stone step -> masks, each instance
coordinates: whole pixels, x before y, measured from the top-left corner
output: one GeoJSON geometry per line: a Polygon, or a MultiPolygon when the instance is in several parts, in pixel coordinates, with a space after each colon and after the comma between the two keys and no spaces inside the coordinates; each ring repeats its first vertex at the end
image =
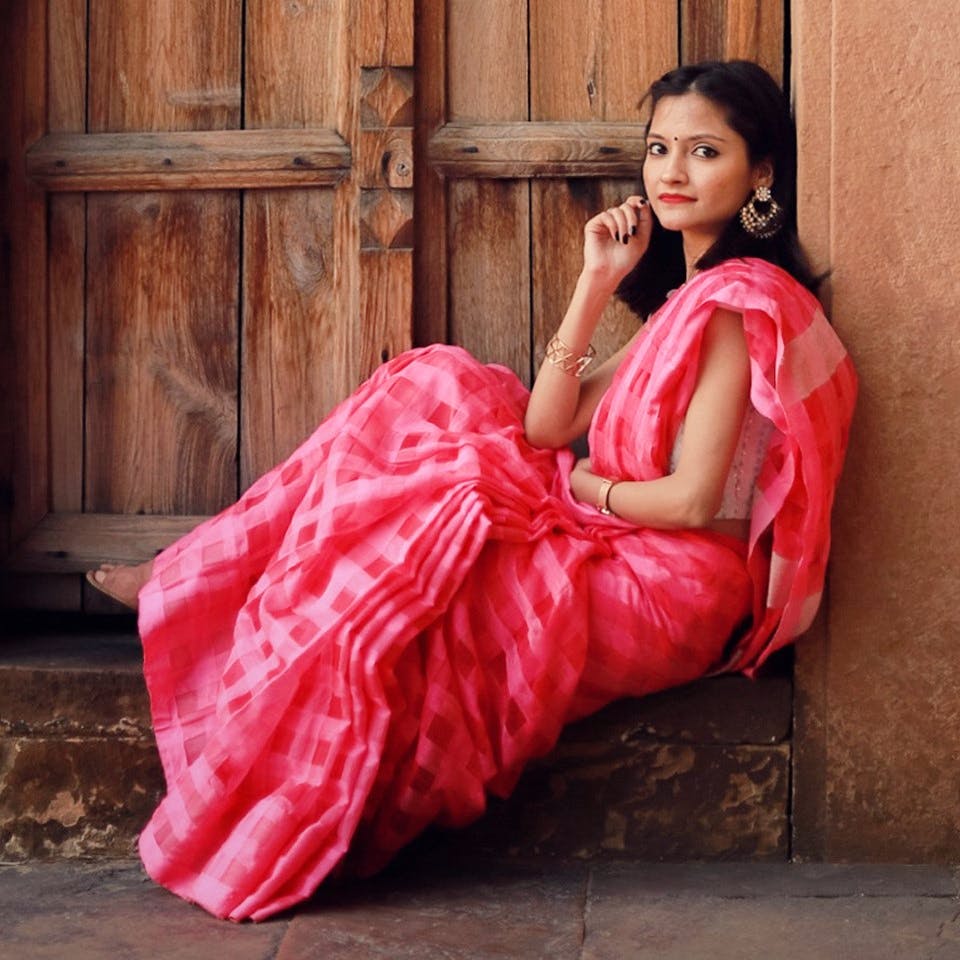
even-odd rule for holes
{"type": "Polygon", "coordinates": [[[0,859],[127,857],[134,854],[134,839],[163,793],[164,783],[151,730],[148,699],[142,676],[140,646],[132,624],[127,618],[102,618],[92,623],[45,618],[0,641],[0,859]]]}
{"type": "MultiPolygon", "coordinates": [[[[792,695],[788,663],[782,662],[757,682],[738,677],[713,678],[642,700],[624,700],[568,728],[552,753],[532,764],[509,800],[493,799],[486,817],[454,835],[434,830],[423,842],[453,845],[464,855],[663,860],[786,860],[789,853],[789,786],[792,695]]],[[[163,778],[151,731],[148,699],[142,676],[139,644],[131,619],[91,618],[31,620],[0,641],[0,859],[8,861],[60,858],[124,857],[133,854],[136,835],[163,793],[163,778]]]]}

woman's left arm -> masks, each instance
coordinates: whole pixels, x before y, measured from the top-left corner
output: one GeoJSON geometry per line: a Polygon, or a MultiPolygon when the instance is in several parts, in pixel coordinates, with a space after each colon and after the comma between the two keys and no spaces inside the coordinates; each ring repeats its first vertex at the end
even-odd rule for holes
{"type": "MultiPolygon", "coordinates": [[[[708,524],[718,512],[749,398],[750,368],[741,314],[719,308],[707,324],[701,346],[698,376],[685,418],[683,442],[676,469],[672,474],[650,481],[620,481],[610,488],[606,504],[614,514],[639,525],[667,529],[699,528],[708,524]]],[[[588,460],[580,460],[571,475],[572,492],[579,501],[596,505],[604,478],[592,472],[588,460]]]]}

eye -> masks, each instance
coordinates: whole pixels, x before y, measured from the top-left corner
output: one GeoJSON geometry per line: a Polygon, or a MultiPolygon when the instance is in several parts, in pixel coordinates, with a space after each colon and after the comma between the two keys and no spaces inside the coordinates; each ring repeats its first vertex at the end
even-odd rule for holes
{"type": "Polygon", "coordinates": [[[719,155],[717,150],[708,144],[699,144],[694,148],[693,153],[696,156],[709,159],[719,155]]]}
{"type": "Polygon", "coordinates": [[[656,141],[648,144],[647,147],[647,154],[654,156],[662,156],[667,153],[666,146],[662,143],[656,141]]]}

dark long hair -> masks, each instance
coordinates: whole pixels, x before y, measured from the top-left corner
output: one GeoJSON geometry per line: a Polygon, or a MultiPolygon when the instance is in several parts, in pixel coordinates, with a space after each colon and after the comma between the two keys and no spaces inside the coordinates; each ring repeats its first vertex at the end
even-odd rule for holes
{"type": "MultiPolygon", "coordinates": [[[[787,100],[777,83],[763,68],[748,60],[710,61],[682,66],[655,80],[641,102],[650,104],[650,119],[662,98],[695,92],[707,98],[724,112],[727,123],[745,140],[752,165],[768,159],[773,166],[774,180],[771,190],[775,201],[784,209],[784,225],[774,237],[765,240],[752,237],[743,229],[737,216],[733,217],[715,243],[697,260],[698,269],[706,269],[731,258],[758,257],[782,267],[805,286],[814,291],[822,278],[814,274],[799,242],[796,225],[797,148],[795,128],[787,100]]],[[[680,232],[664,230],[655,217],[648,250],[619,286],[616,294],[643,319],[662,305],[669,290],[685,282],[685,266],[680,232]]],[[[645,193],[641,178],[640,193],[645,193]]]]}

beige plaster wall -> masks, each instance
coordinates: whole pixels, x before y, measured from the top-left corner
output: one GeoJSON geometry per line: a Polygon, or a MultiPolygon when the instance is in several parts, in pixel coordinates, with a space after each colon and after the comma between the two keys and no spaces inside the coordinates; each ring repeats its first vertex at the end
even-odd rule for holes
{"type": "Polygon", "coordinates": [[[795,0],[793,7],[793,80],[801,155],[800,231],[819,264],[833,267],[826,298],[828,309],[859,369],[861,391],[845,475],[836,511],[828,604],[812,636],[798,646],[794,854],[804,858],[924,861],[960,859],[960,69],[960,10],[954,0],[795,0]]]}

